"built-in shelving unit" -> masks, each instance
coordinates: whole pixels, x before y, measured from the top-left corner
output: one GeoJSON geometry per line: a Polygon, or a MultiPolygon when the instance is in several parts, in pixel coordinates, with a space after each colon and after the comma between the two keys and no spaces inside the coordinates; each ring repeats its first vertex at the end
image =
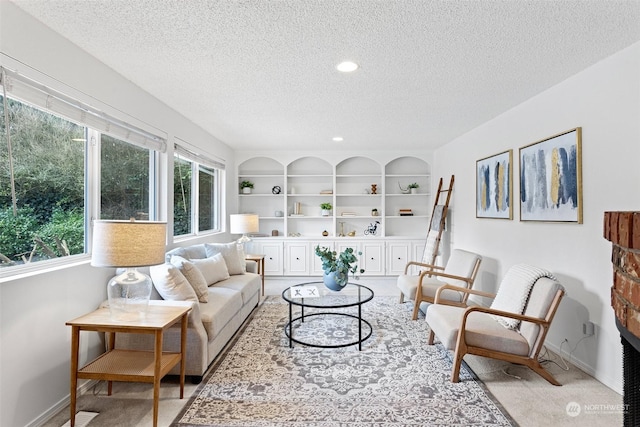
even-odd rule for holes
{"type": "Polygon", "coordinates": [[[366,275],[400,274],[407,261],[420,258],[426,236],[432,201],[429,191],[431,185],[429,164],[422,159],[410,156],[400,157],[383,164],[365,156],[354,156],[343,159],[334,165],[318,157],[309,156],[297,158],[285,165],[272,158],[258,157],[248,159],[238,165],[238,184],[247,179],[255,184],[251,194],[242,194],[238,185],[239,213],[258,213],[260,220],[260,231],[250,244],[250,251],[265,254],[265,275],[315,275],[322,274],[314,249],[317,244],[340,251],[349,246],[362,253],[360,261],[366,275]],[[330,215],[322,216],[321,203],[331,203],[333,207],[330,215]],[[402,192],[411,182],[419,185],[416,194],[402,192]],[[400,215],[401,210],[412,212],[410,216],[400,215]]]}
{"type": "Polygon", "coordinates": [[[267,157],[255,157],[242,162],[238,167],[238,183],[247,179],[255,184],[251,194],[242,194],[239,188],[239,212],[244,213],[257,213],[260,218],[260,236],[271,236],[276,229],[278,237],[321,237],[324,230],[331,237],[355,236],[364,237],[417,236],[416,230],[423,228],[426,233],[431,207],[429,165],[422,159],[408,156],[396,158],[384,165],[364,156],[357,156],[344,159],[334,166],[323,159],[311,156],[299,158],[286,165],[267,157]],[[333,209],[330,216],[322,216],[321,203],[332,203],[333,209]],[[410,183],[417,183],[419,187],[416,194],[402,192],[410,183]],[[401,216],[401,209],[412,214],[401,216]]]}

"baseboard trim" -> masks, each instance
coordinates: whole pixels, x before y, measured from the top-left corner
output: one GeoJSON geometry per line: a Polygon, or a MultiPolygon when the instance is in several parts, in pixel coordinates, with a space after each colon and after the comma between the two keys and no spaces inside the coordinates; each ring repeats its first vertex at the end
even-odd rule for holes
{"type": "MultiPolygon", "coordinates": [[[[41,426],[58,414],[61,410],[70,405],[70,394],[67,394],[66,396],[24,427],[39,427],[41,426]]],[[[88,380],[81,384],[78,388],[78,397],[86,393],[96,385],[100,382],[97,380],[88,380]]]]}
{"type": "Polygon", "coordinates": [[[562,350],[557,346],[548,342],[544,343],[548,348],[568,361],[584,372],[588,374],[612,390],[621,395],[623,394],[622,385],[617,381],[606,376],[602,376],[595,372],[592,367],[586,364],[579,359],[569,354],[566,350],[562,350]]]}

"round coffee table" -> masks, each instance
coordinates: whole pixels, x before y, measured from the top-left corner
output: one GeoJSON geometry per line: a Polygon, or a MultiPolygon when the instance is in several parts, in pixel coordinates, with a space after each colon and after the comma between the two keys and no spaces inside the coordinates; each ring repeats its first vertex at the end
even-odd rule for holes
{"type": "Polygon", "coordinates": [[[362,305],[372,299],[374,295],[373,291],[367,287],[356,283],[348,283],[342,291],[338,292],[328,290],[322,281],[299,284],[285,289],[282,293],[283,299],[289,303],[289,322],[284,326],[285,333],[289,340],[289,346],[293,347],[293,342],[312,347],[323,348],[340,348],[358,344],[358,349],[361,350],[362,343],[372,335],[372,326],[368,321],[362,318],[362,305]],[[358,323],[358,338],[348,342],[336,344],[319,344],[294,338],[292,326],[298,322],[300,327],[304,320],[315,316],[336,316],[357,319],[358,323]],[[357,315],[335,310],[350,307],[357,307],[357,315]],[[299,316],[293,318],[293,306],[298,306],[301,310],[299,316]],[[305,308],[317,309],[320,311],[305,314],[305,308]],[[363,337],[363,323],[368,331],[363,337]]]}

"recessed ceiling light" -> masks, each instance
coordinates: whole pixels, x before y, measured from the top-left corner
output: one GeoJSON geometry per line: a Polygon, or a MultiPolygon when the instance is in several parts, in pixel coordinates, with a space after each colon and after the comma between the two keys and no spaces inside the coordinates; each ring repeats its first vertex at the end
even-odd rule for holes
{"type": "Polygon", "coordinates": [[[350,61],[346,61],[337,65],[336,68],[338,71],[345,72],[351,72],[355,71],[359,66],[355,63],[350,61]]]}
{"type": "Polygon", "coordinates": [[[345,139],[343,137],[337,136],[335,137],[333,137],[332,140],[336,142],[341,142],[345,139]]]}

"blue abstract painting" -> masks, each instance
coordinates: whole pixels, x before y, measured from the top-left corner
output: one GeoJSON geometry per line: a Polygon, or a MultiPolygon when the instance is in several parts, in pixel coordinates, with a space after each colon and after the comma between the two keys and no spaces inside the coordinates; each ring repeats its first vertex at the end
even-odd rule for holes
{"type": "Polygon", "coordinates": [[[476,217],[481,218],[493,218],[512,219],[512,149],[505,152],[483,159],[477,161],[476,166],[476,217]]]}
{"type": "Polygon", "coordinates": [[[581,127],[530,145],[520,149],[520,220],[525,221],[550,221],[582,223],[581,153],[581,127]]]}

